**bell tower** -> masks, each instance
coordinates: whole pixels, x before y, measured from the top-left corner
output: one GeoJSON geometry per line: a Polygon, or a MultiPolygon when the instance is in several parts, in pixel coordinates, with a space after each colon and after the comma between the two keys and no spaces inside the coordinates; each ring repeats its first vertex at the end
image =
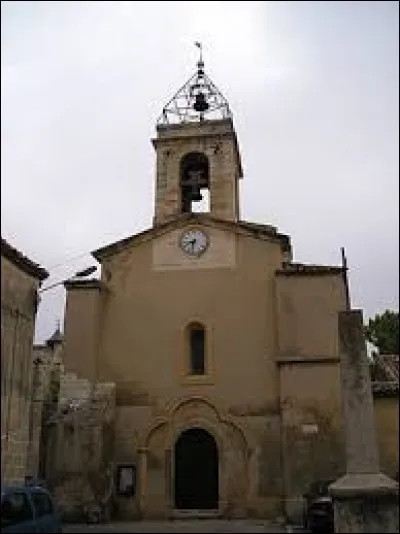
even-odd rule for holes
{"type": "Polygon", "coordinates": [[[195,44],[201,50],[195,73],[164,107],[157,123],[157,136],[152,141],[156,154],[156,170],[155,207],[154,225],[162,224],[182,214],[192,212],[205,195],[209,197],[209,208],[206,212],[212,217],[232,221],[239,221],[239,192],[238,181],[242,176],[241,158],[231,113],[228,102],[206,74],[204,68],[200,43],[195,44]]]}

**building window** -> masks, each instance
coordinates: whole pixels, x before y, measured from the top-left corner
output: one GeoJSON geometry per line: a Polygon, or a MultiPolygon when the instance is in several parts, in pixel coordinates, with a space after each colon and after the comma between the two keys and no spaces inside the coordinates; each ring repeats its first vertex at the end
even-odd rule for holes
{"type": "Polygon", "coordinates": [[[192,375],[203,375],[206,373],[205,364],[205,328],[200,324],[197,323],[189,325],[189,352],[190,356],[189,365],[189,373],[192,375]]]}

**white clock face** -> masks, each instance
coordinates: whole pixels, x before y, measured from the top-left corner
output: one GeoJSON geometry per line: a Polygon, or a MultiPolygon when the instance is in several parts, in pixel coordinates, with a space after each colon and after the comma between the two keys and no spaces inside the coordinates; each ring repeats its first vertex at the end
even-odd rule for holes
{"type": "Polygon", "coordinates": [[[180,246],[185,253],[192,256],[199,256],[207,249],[208,243],[208,238],[206,233],[201,230],[191,229],[193,230],[188,230],[181,235],[180,242],[180,246]]]}

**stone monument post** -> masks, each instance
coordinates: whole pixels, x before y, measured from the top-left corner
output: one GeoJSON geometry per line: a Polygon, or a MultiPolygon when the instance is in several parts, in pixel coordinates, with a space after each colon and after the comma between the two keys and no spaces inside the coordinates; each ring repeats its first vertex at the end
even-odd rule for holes
{"type": "Polygon", "coordinates": [[[363,326],[362,310],[348,310],[339,313],[338,325],[339,329],[340,370],[342,407],[344,420],[346,443],[346,474],[334,482],[329,489],[334,502],[335,532],[340,533],[392,533],[399,532],[398,483],[379,472],[379,461],[376,441],[373,402],[363,326]]]}

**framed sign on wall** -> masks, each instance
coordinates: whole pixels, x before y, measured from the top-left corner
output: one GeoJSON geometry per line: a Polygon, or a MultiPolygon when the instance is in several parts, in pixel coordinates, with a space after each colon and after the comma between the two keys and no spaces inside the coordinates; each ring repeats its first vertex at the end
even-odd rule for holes
{"type": "Polygon", "coordinates": [[[136,464],[124,464],[122,465],[118,465],[116,469],[116,487],[118,495],[129,496],[134,496],[136,491],[136,464]]]}

